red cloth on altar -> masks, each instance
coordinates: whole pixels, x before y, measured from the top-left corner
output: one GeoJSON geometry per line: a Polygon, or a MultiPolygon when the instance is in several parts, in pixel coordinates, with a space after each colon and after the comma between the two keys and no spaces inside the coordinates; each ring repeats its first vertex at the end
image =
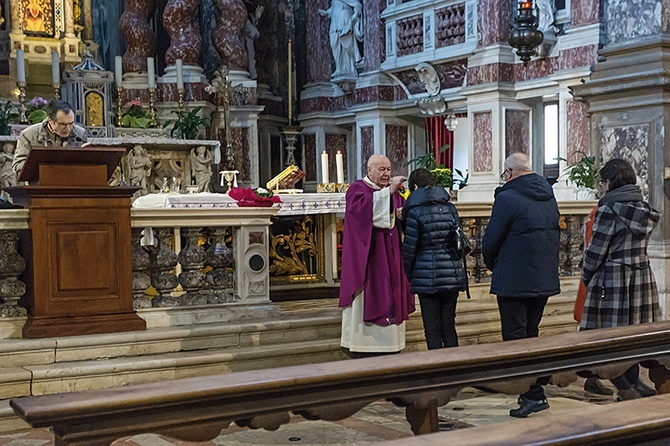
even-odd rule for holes
{"type": "MultiPolygon", "coordinates": [[[[364,321],[379,325],[402,324],[415,309],[414,296],[410,291],[410,286],[402,267],[400,230],[397,225],[390,229],[374,228],[372,224],[373,220],[373,193],[376,191],[362,180],[356,180],[349,188],[346,194],[346,209],[344,225],[341,278],[339,301],[339,307],[351,306],[356,296],[362,291],[364,292],[364,321]]],[[[393,208],[389,208],[389,213],[402,206],[405,200],[397,193],[392,196],[393,208]]]]}

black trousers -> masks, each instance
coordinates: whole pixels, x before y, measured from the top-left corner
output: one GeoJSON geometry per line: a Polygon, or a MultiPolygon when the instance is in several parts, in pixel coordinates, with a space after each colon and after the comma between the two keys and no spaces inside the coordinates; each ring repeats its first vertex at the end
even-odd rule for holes
{"type": "Polygon", "coordinates": [[[419,294],[419,299],[420,303],[426,341],[429,349],[435,349],[449,347],[458,347],[458,340],[455,325],[455,319],[458,291],[449,291],[430,294],[419,294]]]}
{"type": "MultiPolygon", "coordinates": [[[[547,297],[538,297],[526,298],[498,296],[497,299],[501,320],[503,341],[536,337],[538,337],[539,329],[539,324],[548,299],[547,297]]],[[[527,392],[521,395],[522,398],[533,400],[541,400],[545,399],[544,392],[540,383],[546,383],[546,378],[540,378],[527,392]]]]}

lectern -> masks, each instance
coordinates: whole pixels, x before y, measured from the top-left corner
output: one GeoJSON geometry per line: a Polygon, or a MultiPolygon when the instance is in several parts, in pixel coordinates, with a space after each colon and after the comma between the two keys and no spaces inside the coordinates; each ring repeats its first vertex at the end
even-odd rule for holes
{"type": "Polygon", "coordinates": [[[133,311],[130,206],[130,198],[137,187],[110,187],[106,183],[126,151],[122,148],[100,147],[33,147],[19,179],[30,184],[6,189],[12,195],[14,202],[29,208],[30,229],[20,236],[21,246],[27,265],[23,276],[27,289],[25,297],[28,304],[28,319],[23,329],[23,337],[38,338],[144,330],[147,324],[133,311]]]}

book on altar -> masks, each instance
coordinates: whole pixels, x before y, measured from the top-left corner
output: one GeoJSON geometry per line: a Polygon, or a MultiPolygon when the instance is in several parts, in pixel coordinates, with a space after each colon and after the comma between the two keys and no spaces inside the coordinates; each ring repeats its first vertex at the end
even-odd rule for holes
{"type": "Polygon", "coordinates": [[[266,183],[266,188],[274,191],[278,193],[296,193],[303,191],[299,189],[295,189],[295,185],[302,179],[305,177],[305,173],[295,165],[290,165],[283,170],[283,171],[266,183]]]}

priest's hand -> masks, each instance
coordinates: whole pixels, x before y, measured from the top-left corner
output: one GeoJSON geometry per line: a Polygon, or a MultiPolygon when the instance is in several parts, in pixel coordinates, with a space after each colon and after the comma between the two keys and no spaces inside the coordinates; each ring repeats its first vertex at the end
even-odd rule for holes
{"type": "Polygon", "coordinates": [[[398,191],[399,187],[401,186],[403,182],[407,180],[407,178],[403,176],[396,176],[392,178],[391,179],[389,187],[390,193],[393,194],[398,191]]]}

